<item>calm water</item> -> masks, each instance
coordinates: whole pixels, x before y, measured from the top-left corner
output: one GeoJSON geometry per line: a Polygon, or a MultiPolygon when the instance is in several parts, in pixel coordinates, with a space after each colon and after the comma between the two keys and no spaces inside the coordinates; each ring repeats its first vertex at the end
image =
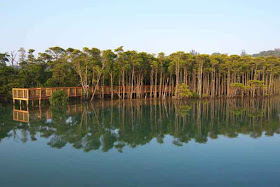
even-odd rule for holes
{"type": "Polygon", "coordinates": [[[245,100],[240,99],[228,100],[195,101],[183,103],[177,103],[170,101],[163,102],[146,100],[120,101],[111,101],[77,104],[70,105],[64,108],[35,107],[27,112],[13,110],[12,106],[0,106],[0,186],[176,186],[280,186],[280,98],[271,98],[269,99],[245,100]]]}

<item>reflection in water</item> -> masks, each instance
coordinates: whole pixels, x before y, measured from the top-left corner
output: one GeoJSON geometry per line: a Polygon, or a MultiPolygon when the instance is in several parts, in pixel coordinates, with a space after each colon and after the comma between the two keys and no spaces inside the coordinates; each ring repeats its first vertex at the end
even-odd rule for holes
{"type": "Polygon", "coordinates": [[[101,150],[105,152],[113,148],[117,149],[121,153],[126,145],[133,148],[149,143],[152,139],[156,139],[158,143],[164,143],[164,137],[170,135],[173,139],[173,145],[180,146],[192,140],[201,143],[206,143],[209,138],[216,139],[220,134],[232,138],[237,137],[239,133],[246,134],[253,138],[261,137],[264,131],[266,135],[271,136],[275,133],[279,133],[280,126],[279,121],[280,103],[279,98],[272,98],[268,99],[257,99],[253,100],[241,99],[225,99],[183,102],[146,100],[104,101],[100,101],[93,103],[86,103],[75,105],[70,105],[64,109],[50,108],[43,108],[26,111],[12,110],[11,106],[7,107],[0,107],[1,117],[0,141],[7,137],[12,137],[23,142],[32,141],[36,141],[38,137],[49,139],[48,145],[54,148],[62,148],[67,144],[71,144],[74,148],[83,150],[86,152],[93,150],[101,150]]]}
{"type": "MultiPolygon", "coordinates": [[[[46,119],[52,119],[52,109],[50,108],[42,108],[40,107],[36,110],[24,110],[16,109],[16,107],[14,107],[13,110],[13,120],[16,121],[29,123],[30,121],[31,120],[32,122],[40,120],[45,118],[46,119]],[[31,116],[31,119],[30,118],[31,116]]],[[[73,105],[68,105],[67,107],[63,108],[63,110],[67,110],[67,113],[70,114],[74,114],[80,112],[82,112],[83,106],[82,108],[82,104],[77,104],[73,105]]]]}

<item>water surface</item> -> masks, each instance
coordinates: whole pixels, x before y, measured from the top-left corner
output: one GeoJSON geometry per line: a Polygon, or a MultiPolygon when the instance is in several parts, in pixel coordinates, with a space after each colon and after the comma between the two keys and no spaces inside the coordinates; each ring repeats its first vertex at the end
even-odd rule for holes
{"type": "Polygon", "coordinates": [[[209,100],[184,102],[143,100],[109,101],[97,101],[93,103],[72,104],[64,108],[38,107],[31,108],[27,111],[18,111],[10,105],[0,106],[0,186],[7,186],[167,186],[175,185],[182,186],[280,186],[280,164],[279,160],[280,150],[280,102],[278,98],[248,100],[248,99],[209,100]]]}

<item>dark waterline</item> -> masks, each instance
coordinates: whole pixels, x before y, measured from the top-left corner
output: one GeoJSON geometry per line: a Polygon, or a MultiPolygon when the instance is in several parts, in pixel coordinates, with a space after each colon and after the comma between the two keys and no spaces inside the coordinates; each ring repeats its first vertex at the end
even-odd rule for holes
{"type": "Polygon", "coordinates": [[[280,128],[280,101],[278,97],[264,99],[223,99],[183,102],[143,100],[110,101],[78,104],[73,104],[63,108],[53,108],[47,107],[30,109],[28,112],[14,111],[12,105],[0,106],[0,186],[7,186],[149,186],[200,185],[217,186],[280,186],[279,176],[280,170],[279,156],[280,128]],[[26,122],[15,121],[19,119],[26,122]]]}

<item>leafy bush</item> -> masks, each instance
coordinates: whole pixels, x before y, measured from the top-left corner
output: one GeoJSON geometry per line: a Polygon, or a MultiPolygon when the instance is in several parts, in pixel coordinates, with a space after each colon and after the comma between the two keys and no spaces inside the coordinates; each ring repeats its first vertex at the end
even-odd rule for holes
{"type": "Polygon", "coordinates": [[[190,97],[192,93],[188,88],[188,86],[184,83],[178,85],[177,84],[176,95],[178,98],[179,99],[189,98],[190,97]]]}
{"type": "Polygon", "coordinates": [[[199,99],[197,98],[199,98],[199,94],[196,92],[192,92],[191,94],[191,98],[199,99]]]}
{"type": "Polygon", "coordinates": [[[66,92],[58,90],[57,91],[53,93],[49,100],[50,100],[51,105],[59,106],[60,104],[60,106],[67,105],[69,100],[68,101],[68,97],[66,93],[66,92]]]}

